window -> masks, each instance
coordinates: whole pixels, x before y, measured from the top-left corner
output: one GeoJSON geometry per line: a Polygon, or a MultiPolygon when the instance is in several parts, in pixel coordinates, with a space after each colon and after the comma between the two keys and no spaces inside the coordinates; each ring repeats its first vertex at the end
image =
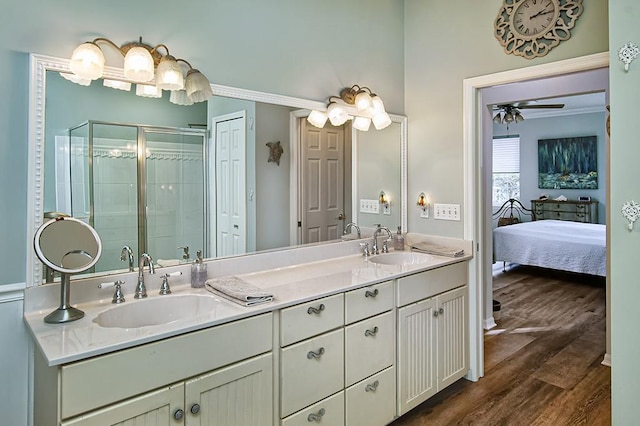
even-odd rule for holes
{"type": "Polygon", "coordinates": [[[493,138],[493,169],[492,202],[493,206],[501,206],[503,203],[511,198],[520,199],[520,140],[519,136],[510,136],[508,137],[493,138]]]}

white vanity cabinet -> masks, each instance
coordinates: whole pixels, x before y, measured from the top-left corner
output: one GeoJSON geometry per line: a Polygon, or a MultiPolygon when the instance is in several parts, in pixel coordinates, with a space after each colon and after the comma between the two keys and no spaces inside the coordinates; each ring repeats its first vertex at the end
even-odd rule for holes
{"type": "Polygon", "coordinates": [[[136,424],[183,424],[186,418],[189,424],[225,425],[234,424],[270,425],[273,417],[273,377],[272,346],[273,313],[267,313],[198,331],[76,362],[49,367],[38,351],[35,358],[34,425],[94,425],[113,424],[135,419],[136,424]]]}
{"type": "Polygon", "coordinates": [[[409,304],[398,308],[398,415],[404,414],[465,375],[469,365],[468,328],[467,263],[463,262],[398,279],[398,300],[409,304]]]}

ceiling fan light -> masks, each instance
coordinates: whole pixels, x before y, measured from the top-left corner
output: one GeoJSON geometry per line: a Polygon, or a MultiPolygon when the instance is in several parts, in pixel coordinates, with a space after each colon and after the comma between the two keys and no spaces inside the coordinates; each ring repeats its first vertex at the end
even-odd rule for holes
{"type": "Polygon", "coordinates": [[[126,91],[130,91],[131,89],[131,83],[129,82],[121,81],[119,80],[103,79],[103,86],[111,88],[126,91]]]}
{"type": "Polygon", "coordinates": [[[518,123],[524,121],[524,118],[519,111],[516,111],[515,114],[515,122],[518,123]]]}
{"type": "Polygon", "coordinates": [[[134,82],[148,82],[154,78],[154,61],[152,55],[146,48],[139,46],[134,46],[126,54],[124,60],[124,74],[126,78],[134,82]]]}
{"type": "Polygon", "coordinates": [[[375,113],[372,119],[374,126],[377,130],[381,130],[387,127],[391,124],[392,121],[388,113],[384,112],[379,113],[375,113]]]}
{"type": "Polygon", "coordinates": [[[502,124],[503,120],[500,112],[499,112],[494,116],[493,121],[494,123],[498,124],[502,124]]]}
{"type": "Polygon", "coordinates": [[[326,123],[328,119],[328,117],[326,113],[316,110],[312,110],[308,117],[307,116],[307,121],[314,126],[319,128],[323,128],[326,123]]]}
{"type": "Polygon", "coordinates": [[[162,89],[158,88],[158,87],[153,85],[137,84],[136,87],[136,95],[143,97],[158,98],[162,97],[162,89]]]}
{"type": "Polygon", "coordinates": [[[368,93],[364,91],[360,91],[356,96],[355,101],[355,105],[358,111],[362,113],[368,113],[372,110],[374,106],[373,101],[371,97],[368,93]]]}
{"type": "Polygon", "coordinates": [[[185,87],[187,96],[194,102],[202,102],[208,100],[213,94],[209,80],[197,69],[192,69],[188,71],[185,81],[185,87]]]}
{"type": "Polygon", "coordinates": [[[83,79],[95,80],[101,77],[104,70],[105,58],[103,52],[95,43],[89,42],[85,42],[80,45],[73,51],[69,66],[72,72],[77,76],[83,79]]]}
{"type": "Polygon", "coordinates": [[[339,126],[343,124],[347,121],[348,117],[346,110],[340,105],[334,102],[328,106],[327,113],[328,118],[332,125],[339,126]]]}
{"type": "Polygon", "coordinates": [[[174,90],[170,92],[170,96],[169,101],[174,104],[179,105],[186,106],[193,105],[193,101],[188,97],[185,90],[174,90]]]}
{"type": "Polygon", "coordinates": [[[80,85],[85,86],[89,86],[93,80],[85,78],[82,78],[72,73],[60,72],[60,75],[67,80],[80,85]]]}
{"type": "Polygon", "coordinates": [[[353,121],[353,127],[358,130],[363,131],[368,131],[370,127],[372,121],[371,118],[360,116],[356,116],[353,121]]]}
{"type": "Polygon", "coordinates": [[[170,55],[165,55],[160,61],[157,68],[156,83],[157,86],[164,90],[180,90],[184,88],[184,77],[182,69],[174,57],[170,55]]]}
{"type": "Polygon", "coordinates": [[[503,119],[504,123],[510,124],[511,123],[514,121],[514,118],[512,114],[510,113],[506,113],[503,119]]]}

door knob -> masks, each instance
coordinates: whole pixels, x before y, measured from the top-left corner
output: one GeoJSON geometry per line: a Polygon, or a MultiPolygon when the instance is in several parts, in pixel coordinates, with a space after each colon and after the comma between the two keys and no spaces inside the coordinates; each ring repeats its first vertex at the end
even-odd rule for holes
{"type": "Polygon", "coordinates": [[[340,213],[338,217],[338,220],[343,220],[345,219],[345,215],[342,213],[340,213]]]}

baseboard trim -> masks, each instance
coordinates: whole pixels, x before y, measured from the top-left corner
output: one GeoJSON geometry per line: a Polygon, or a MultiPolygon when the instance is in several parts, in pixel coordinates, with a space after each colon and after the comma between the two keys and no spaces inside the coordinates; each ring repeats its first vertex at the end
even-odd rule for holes
{"type": "Polygon", "coordinates": [[[483,322],[483,329],[485,330],[489,330],[497,326],[497,324],[492,315],[492,317],[484,319],[483,322]]]}
{"type": "Polygon", "coordinates": [[[24,291],[26,287],[26,283],[16,283],[14,284],[8,284],[0,285],[0,303],[16,301],[24,299],[24,291]]]}
{"type": "Polygon", "coordinates": [[[609,353],[605,353],[604,357],[601,363],[601,364],[606,366],[611,367],[611,357],[609,353]]]}

